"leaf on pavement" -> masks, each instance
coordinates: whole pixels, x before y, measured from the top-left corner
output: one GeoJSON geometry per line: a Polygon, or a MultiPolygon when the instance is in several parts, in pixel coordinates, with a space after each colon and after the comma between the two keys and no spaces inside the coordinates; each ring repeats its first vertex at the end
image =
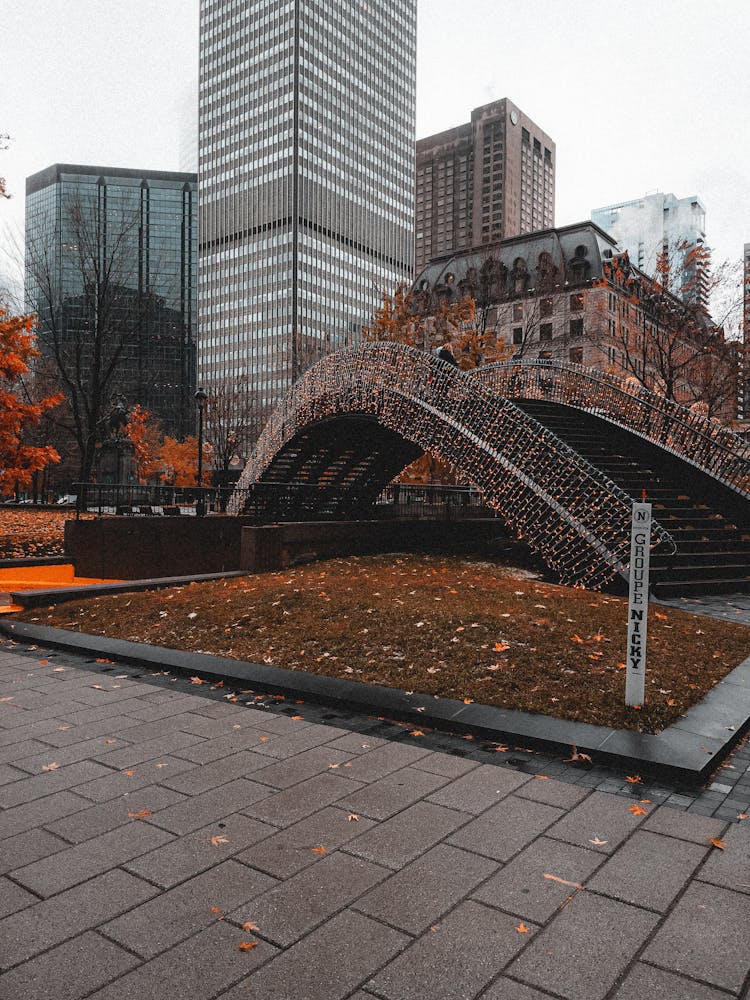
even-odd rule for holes
{"type": "Polygon", "coordinates": [[[358,822],[360,818],[358,814],[354,813],[350,814],[349,814],[347,818],[348,822],[358,822]]]}
{"type": "Polygon", "coordinates": [[[228,837],[221,835],[215,835],[210,837],[210,842],[214,847],[218,847],[229,842],[228,837]]]}
{"type": "Polygon", "coordinates": [[[647,815],[647,810],[638,804],[635,804],[629,807],[629,811],[635,816],[640,816],[647,815]]]}
{"type": "Polygon", "coordinates": [[[242,925],[242,929],[246,932],[259,931],[259,926],[252,921],[247,921],[242,925]]]}
{"type": "Polygon", "coordinates": [[[314,848],[312,848],[312,852],[319,855],[323,855],[326,854],[326,848],[322,845],[319,846],[314,848]]]}
{"type": "Polygon", "coordinates": [[[129,818],[138,819],[143,819],[149,816],[153,815],[153,811],[149,809],[145,808],[137,812],[132,812],[127,814],[129,818]]]}
{"type": "Polygon", "coordinates": [[[567,880],[552,874],[546,873],[542,876],[546,879],[571,887],[578,889],[582,889],[584,888],[582,884],[577,882],[567,880]]]}
{"type": "Polygon", "coordinates": [[[203,679],[197,676],[191,676],[190,679],[191,683],[196,685],[200,685],[206,683],[203,679]]]}
{"type": "Polygon", "coordinates": [[[638,775],[633,776],[627,775],[626,780],[628,783],[635,784],[642,782],[642,778],[638,775]]]}
{"type": "Polygon", "coordinates": [[[607,844],[609,841],[601,839],[597,836],[596,836],[588,841],[596,846],[602,846],[607,844]]]}
{"type": "Polygon", "coordinates": [[[42,766],[42,770],[47,772],[56,770],[60,768],[60,764],[56,762],[52,762],[42,766]]]}
{"type": "Polygon", "coordinates": [[[525,934],[529,933],[529,928],[522,922],[514,928],[519,934],[525,934]]]}
{"type": "Polygon", "coordinates": [[[249,951],[258,946],[258,941],[241,941],[239,945],[239,950],[244,951],[249,951]]]}
{"type": "Polygon", "coordinates": [[[710,842],[715,847],[721,850],[724,850],[726,846],[726,842],[720,838],[712,838],[710,842]]]}

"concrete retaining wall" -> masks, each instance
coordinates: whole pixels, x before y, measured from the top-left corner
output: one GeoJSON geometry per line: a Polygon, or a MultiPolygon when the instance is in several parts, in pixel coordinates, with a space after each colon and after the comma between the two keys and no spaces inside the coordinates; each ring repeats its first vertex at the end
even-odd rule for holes
{"type": "Polygon", "coordinates": [[[462,521],[395,521],[300,522],[258,526],[241,517],[210,517],[154,518],[108,517],[95,520],[65,522],[65,549],[68,559],[74,563],[77,575],[92,578],[126,580],[224,572],[241,569],[250,572],[261,572],[332,557],[394,551],[450,551],[485,545],[494,552],[508,543],[508,537],[501,521],[494,519],[462,521]]]}

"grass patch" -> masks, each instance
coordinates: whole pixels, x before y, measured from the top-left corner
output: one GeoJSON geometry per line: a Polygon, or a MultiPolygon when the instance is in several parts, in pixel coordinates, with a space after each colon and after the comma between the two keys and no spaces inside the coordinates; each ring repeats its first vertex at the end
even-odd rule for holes
{"type": "Polygon", "coordinates": [[[142,593],[107,596],[17,615],[23,620],[100,635],[281,666],[294,669],[621,728],[657,732],[674,721],[750,653],[750,629],[743,625],[713,620],[654,605],[650,609],[645,705],[639,710],[624,708],[626,602],[620,598],[545,583],[522,571],[457,557],[422,556],[407,554],[331,560],[281,572],[142,593]]]}

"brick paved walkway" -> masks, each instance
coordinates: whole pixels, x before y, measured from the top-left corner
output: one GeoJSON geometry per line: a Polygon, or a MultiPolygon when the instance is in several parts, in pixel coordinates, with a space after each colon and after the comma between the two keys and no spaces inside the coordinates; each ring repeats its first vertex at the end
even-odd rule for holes
{"type": "Polygon", "coordinates": [[[589,786],[432,749],[417,737],[396,742],[320,722],[320,711],[298,704],[286,714],[205,698],[181,685],[155,687],[116,669],[97,675],[68,656],[36,654],[4,644],[0,652],[0,999],[5,1000],[150,1000],[241,1000],[441,1000],[636,999],[717,1000],[747,995],[750,967],[750,820],[734,823],[649,802],[605,792],[589,786]]]}

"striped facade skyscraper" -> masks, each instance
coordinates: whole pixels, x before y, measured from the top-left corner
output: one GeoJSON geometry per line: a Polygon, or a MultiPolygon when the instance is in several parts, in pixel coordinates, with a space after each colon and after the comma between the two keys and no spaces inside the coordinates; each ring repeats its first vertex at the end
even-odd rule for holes
{"type": "Polygon", "coordinates": [[[199,184],[199,371],[207,390],[247,377],[252,388],[259,432],[271,408],[306,368],[325,354],[358,341],[362,325],[368,321],[383,292],[412,277],[413,258],[416,38],[416,0],[202,0],[200,23],[199,184]]]}

